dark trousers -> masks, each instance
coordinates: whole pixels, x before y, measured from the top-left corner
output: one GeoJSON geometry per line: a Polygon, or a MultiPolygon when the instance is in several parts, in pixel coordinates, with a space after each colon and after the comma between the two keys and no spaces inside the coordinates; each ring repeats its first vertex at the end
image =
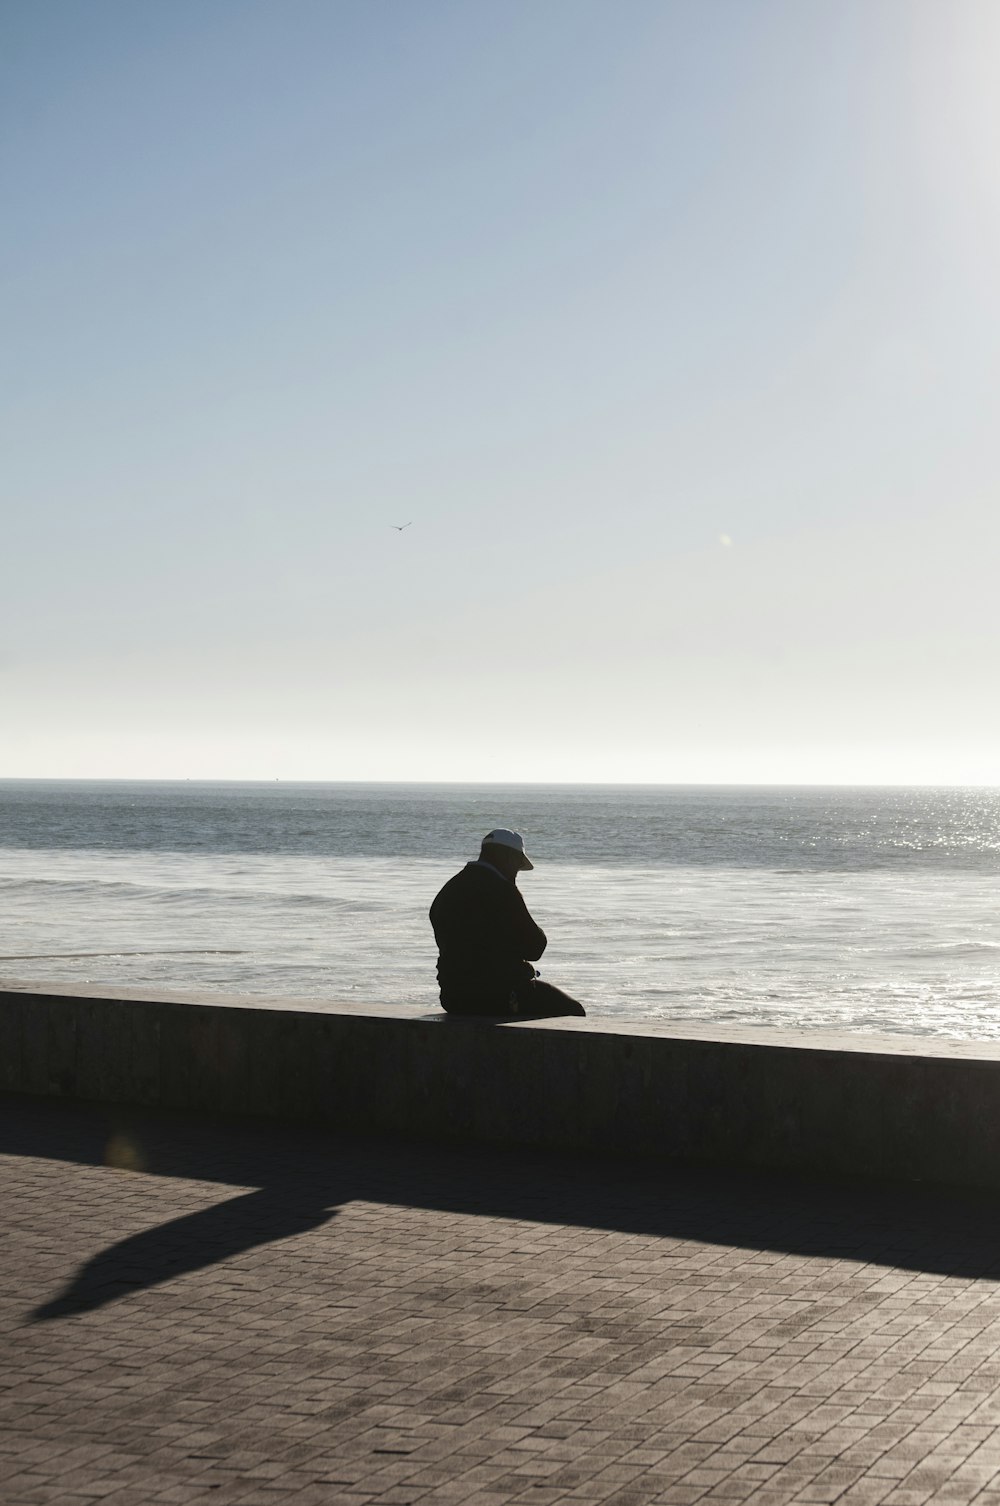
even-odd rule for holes
{"type": "Polygon", "coordinates": [[[449,1014],[473,1017],[493,1017],[542,1018],[586,1015],[583,1006],[557,987],[537,979],[517,983],[511,987],[484,986],[466,995],[442,991],[441,998],[442,1008],[449,1014]]]}

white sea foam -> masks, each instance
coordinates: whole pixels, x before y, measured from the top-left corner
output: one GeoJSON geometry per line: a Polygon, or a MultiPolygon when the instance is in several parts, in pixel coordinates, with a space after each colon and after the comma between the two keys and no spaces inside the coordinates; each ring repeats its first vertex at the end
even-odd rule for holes
{"type": "MultiPolygon", "coordinates": [[[[803,872],[718,865],[624,867],[544,861],[521,883],[531,908],[551,938],[542,973],[582,999],[591,1014],[655,1018],[661,1021],[810,1026],[1000,1039],[1000,916],[993,873],[880,870],[803,872]]],[[[434,947],[425,912],[430,899],[457,864],[453,861],[381,856],[0,849],[0,911],[5,939],[0,977],[136,984],[434,1005],[434,947]]]]}

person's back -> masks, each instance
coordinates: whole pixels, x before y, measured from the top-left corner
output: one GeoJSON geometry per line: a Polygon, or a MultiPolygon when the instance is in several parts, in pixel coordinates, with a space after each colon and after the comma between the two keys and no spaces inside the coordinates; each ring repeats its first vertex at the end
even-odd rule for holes
{"type": "Polygon", "coordinates": [[[498,828],[484,839],[479,861],[469,863],[444,886],[431,905],[430,918],[439,950],[438,977],[442,1007],[449,1013],[488,1015],[521,1014],[584,1014],[583,1007],[550,985],[538,982],[534,965],[546,948],[546,936],[533,920],[515,883],[518,870],[533,867],[524,853],[522,839],[515,833],[498,828]]]}

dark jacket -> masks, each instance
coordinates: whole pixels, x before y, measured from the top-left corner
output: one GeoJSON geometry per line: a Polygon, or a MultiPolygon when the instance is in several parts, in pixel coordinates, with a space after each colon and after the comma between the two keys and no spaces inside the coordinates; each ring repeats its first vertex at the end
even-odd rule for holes
{"type": "Polygon", "coordinates": [[[446,883],[431,904],[430,917],[439,951],[438,972],[442,1001],[507,991],[534,978],[535,969],[529,964],[541,957],[547,943],[545,933],[535,924],[516,885],[491,868],[472,861],[446,883]]]}

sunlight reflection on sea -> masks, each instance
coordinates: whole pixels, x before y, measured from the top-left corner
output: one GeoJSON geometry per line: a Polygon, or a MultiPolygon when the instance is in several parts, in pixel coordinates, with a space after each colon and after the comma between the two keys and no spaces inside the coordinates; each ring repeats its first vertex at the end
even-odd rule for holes
{"type": "MultiPolygon", "coordinates": [[[[626,867],[550,862],[521,880],[529,906],[551,939],[541,972],[582,1000],[590,1013],[672,1021],[819,1027],[1000,1039],[1000,917],[993,874],[915,870],[804,871],[708,866],[626,867]]],[[[410,858],[112,851],[0,851],[0,913],[4,921],[0,976],[412,1004],[433,1008],[435,951],[426,915],[429,900],[458,863],[410,858]]]]}

